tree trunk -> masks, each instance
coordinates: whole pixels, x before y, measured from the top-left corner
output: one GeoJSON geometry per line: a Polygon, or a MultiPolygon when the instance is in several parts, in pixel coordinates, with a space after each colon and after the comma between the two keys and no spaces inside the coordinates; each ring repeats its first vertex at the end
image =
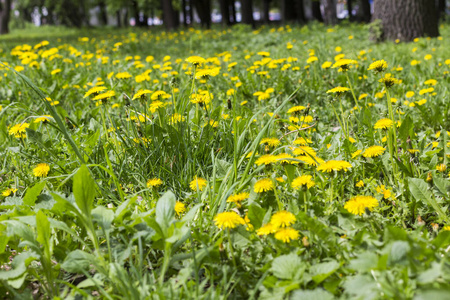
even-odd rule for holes
{"type": "Polygon", "coordinates": [[[387,39],[390,40],[411,41],[416,38],[425,36],[436,37],[439,35],[438,24],[435,1],[425,0],[376,0],[374,3],[374,11],[373,20],[381,19],[382,31],[381,36],[375,37],[381,40],[387,39]]]}
{"type": "Polygon", "coordinates": [[[347,0],[347,8],[349,16],[349,20],[352,21],[354,20],[352,12],[353,10],[353,0],[347,0]]]}
{"type": "Polygon", "coordinates": [[[364,22],[365,23],[369,23],[371,19],[371,8],[369,0],[360,0],[360,9],[359,9],[361,13],[360,16],[360,21],[364,22]]]}
{"type": "Polygon", "coordinates": [[[161,0],[161,4],[163,12],[163,22],[167,29],[172,30],[177,28],[179,24],[178,20],[178,16],[173,8],[172,3],[172,1],[162,0],[161,0]]]}
{"type": "Polygon", "coordinates": [[[320,3],[319,0],[316,1],[314,0],[312,2],[312,13],[314,20],[318,20],[316,21],[322,22],[324,21],[323,18],[320,7],[320,3]]]}
{"type": "Polygon", "coordinates": [[[106,5],[104,1],[101,1],[97,4],[99,5],[100,13],[100,20],[101,24],[105,26],[108,25],[108,21],[107,10],[106,5]]]}
{"type": "Polygon", "coordinates": [[[125,8],[124,14],[123,25],[124,27],[128,27],[129,23],[129,12],[128,8],[125,8]]]}
{"type": "Polygon", "coordinates": [[[235,2],[234,0],[231,0],[230,8],[232,20],[233,23],[237,23],[236,15],[236,11],[235,2]]]}
{"type": "Polygon", "coordinates": [[[187,25],[187,15],[186,4],[186,0],[182,0],[182,4],[180,5],[182,5],[181,9],[183,20],[183,26],[186,27],[187,27],[188,23],[187,25]]]}
{"type": "Polygon", "coordinates": [[[222,24],[226,26],[227,26],[231,25],[230,18],[230,5],[229,0],[220,0],[220,9],[222,17],[222,24]]]}
{"type": "Polygon", "coordinates": [[[193,9],[193,0],[189,0],[189,24],[192,26],[194,24],[193,9]]]}
{"type": "Polygon", "coordinates": [[[255,27],[255,25],[253,17],[253,5],[252,0],[241,0],[241,7],[242,23],[252,25],[252,27],[255,27]]]}
{"type": "Polygon", "coordinates": [[[307,23],[306,16],[305,17],[304,1],[302,0],[296,0],[296,13],[298,22],[302,24],[307,23]]]}
{"type": "Polygon", "coordinates": [[[446,0],[437,0],[437,14],[438,20],[441,20],[442,17],[442,21],[445,21],[446,17],[446,0]]]}
{"type": "Polygon", "coordinates": [[[336,4],[334,0],[322,0],[322,3],[324,7],[324,20],[327,25],[333,25],[337,24],[337,17],[336,8],[336,4]]]}
{"type": "Polygon", "coordinates": [[[270,22],[269,12],[270,10],[270,1],[272,0],[262,0],[262,20],[264,23],[265,24],[269,24],[270,22]]]}
{"type": "Polygon", "coordinates": [[[117,9],[116,14],[117,27],[121,27],[122,26],[121,23],[121,14],[119,9],[118,11],[117,9]]]}
{"type": "Polygon", "coordinates": [[[202,26],[208,29],[210,29],[211,25],[211,0],[196,0],[195,3],[195,7],[199,16],[201,23],[202,26]]]}
{"type": "Polygon", "coordinates": [[[0,3],[0,34],[8,34],[9,32],[9,26],[11,7],[11,0],[1,0],[0,3]]]}
{"type": "Polygon", "coordinates": [[[282,0],[281,3],[281,14],[282,22],[285,24],[294,20],[295,20],[296,16],[295,17],[294,1],[292,0],[282,0]]]}

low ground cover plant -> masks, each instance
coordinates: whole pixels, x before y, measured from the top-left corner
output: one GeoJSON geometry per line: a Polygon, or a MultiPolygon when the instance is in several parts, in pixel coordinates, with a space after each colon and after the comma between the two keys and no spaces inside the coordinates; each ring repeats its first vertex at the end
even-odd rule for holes
{"type": "Polygon", "coordinates": [[[0,190],[0,293],[7,298],[75,298],[136,299],[171,298],[244,299],[447,299],[450,292],[449,147],[449,98],[450,44],[447,25],[442,26],[443,38],[418,38],[412,43],[369,43],[367,29],[358,25],[325,26],[314,24],[303,27],[261,28],[255,31],[239,26],[224,30],[83,32],[46,40],[37,36],[20,43],[12,39],[1,41],[0,122],[1,161],[0,190]]]}

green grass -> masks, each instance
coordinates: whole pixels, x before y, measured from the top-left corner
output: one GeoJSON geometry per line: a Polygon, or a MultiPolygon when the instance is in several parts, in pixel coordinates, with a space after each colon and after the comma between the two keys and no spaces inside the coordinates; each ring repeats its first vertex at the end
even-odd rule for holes
{"type": "Polygon", "coordinates": [[[255,32],[244,26],[204,31],[193,29],[171,33],[155,30],[73,29],[51,28],[18,30],[0,40],[2,68],[0,86],[0,150],[1,154],[0,191],[0,293],[10,298],[90,297],[138,299],[157,298],[252,299],[256,298],[291,299],[421,299],[427,297],[446,298],[450,273],[447,251],[450,242],[448,153],[450,44],[447,25],[441,26],[441,39],[422,38],[412,44],[370,43],[367,28],[347,23],[330,29],[314,22],[307,27],[260,28],[255,32]],[[334,64],[340,54],[355,61],[346,72],[326,67],[325,61],[334,64]],[[381,74],[368,70],[370,63],[383,58],[389,66],[381,74]],[[373,126],[382,118],[394,119],[396,126],[379,130],[373,126]],[[388,73],[400,80],[388,89],[378,81],[388,73]],[[196,54],[207,61],[197,68],[184,60],[196,54]],[[341,95],[326,92],[338,86],[350,88],[341,95]],[[84,95],[94,86],[105,87],[101,92],[84,95]],[[206,71],[212,75],[196,79],[192,74],[206,71]],[[373,145],[382,148],[371,157],[367,155],[373,145]],[[113,92],[109,97],[96,100],[100,93],[113,92]],[[229,219],[231,228],[223,228],[223,219],[229,219]],[[140,98],[134,95],[148,89],[140,98]],[[241,197],[241,203],[229,201],[241,197]]]}

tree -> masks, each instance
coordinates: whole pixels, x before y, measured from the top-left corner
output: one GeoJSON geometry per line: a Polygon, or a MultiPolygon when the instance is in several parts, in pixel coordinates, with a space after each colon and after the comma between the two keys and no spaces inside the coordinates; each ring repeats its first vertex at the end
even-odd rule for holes
{"type": "Polygon", "coordinates": [[[389,40],[411,41],[416,38],[425,36],[436,37],[439,35],[437,14],[435,1],[425,0],[375,0],[374,7],[373,21],[377,20],[381,20],[381,35],[376,37],[380,40],[388,39],[389,40]]]}
{"type": "Polygon", "coordinates": [[[287,23],[288,22],[293,21],[297,18],[296,17],[294,6],[294,0],[282,0],[281,3],[281,16],[283,23],[287,23]]]}
{"type": "Polygon", "coordinates": [[[437,0],[437,12],[438,18],[440,21],[441,17],[444,21],[445,20],[446,12],[446,0],[437,0]]]}
{"type": "Polygon", "coordinates": [[[222,16],[222,24],[227,26],[231,25],[230,14],[230,0],[219,0],[221,14],[222,16]]]}
{"type": "Polygon", "coordinates": [[[296,8],[297,20],[301,23],[305,23],[307,22],[305,14],[304,3],[304,1],[302,0],[296,0],[296,8]]]}
{"type": "Polygon", "coordinates": [[[167,29],[176,29],[179,25],[178,11],[175,10],[172,4],[172,0],[161,0],[161,4],[163,13],[163,22],[167,29]]]}
{"type": "Polygon", "coordinates": [[[211,0],[195,0],[194,3],[195,7],[200,19],[201,23],[202,26],[208,29],[210,29],[211,25],[211,0]]]}
{"type": "Polygon", "coordinates": [[[329,25],[333,25],[337,24],[337,18],[336,5],[335,0],[322,0],[322,4],[324,8],[324,19],[325,23],[329,25]]]}
{"type": "Polygon", "coordinates": [[[269,24],[270,20],[269,15],[270,8],[270,4],[271,0],[262,0],[262,19],[265,24],[269,24]]]}
{"type": "Polygon", "coordinates": [[[241,0],[241,7],[242,23],[252,25],[253,28],[255,25],[253,17],[253,5],[252,0],[241,0]]]}
{"type": "Polygon", "coordinates": [[[320,7],[320,0],[312,0],[311,4],[313,19],[317,21],[322,22],[324,21],[323,18],[320,7]]]}
{"type": "Polygon", "coordinates": [[[369,23],[371,19],[371,8],[369,0],[360,0],[360,6],[358,20],[365,23],[369,23]]]}
{"type": "Polygon", "coordinates": [[[11,0],[1,0],[0,3],[0,34],[5,34],[9,33],[9,25],[11,9],[11,0]]]}

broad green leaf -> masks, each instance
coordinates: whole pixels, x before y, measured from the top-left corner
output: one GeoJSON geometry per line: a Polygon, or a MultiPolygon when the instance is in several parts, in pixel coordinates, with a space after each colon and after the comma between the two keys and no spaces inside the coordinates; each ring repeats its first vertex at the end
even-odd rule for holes
{"type": "Polygon", "coordinates": [[[408,114],[402,121],[399,130],[399,139],[400,139],[402,143],[406,143],[408,136],[410,136],[412,131],[414,127],[414,123],[412,119],[408,114]]]}
{"type": "Polygon", "coordinates": [[[319,289],[311,290],[297,290],[293,292],[290,298],[290,299],[295,300],[333,300],[334,296],[329,292],[323,289],[317,288],[319,289]]]}
{"type": "Polygon", "coordinates": [[[431,193],[428,189],[428,185],[424,180],[416,178],[408,178],[409,188],[411,193],[416,200],[424,203],[430,206],[434,209],[441,219],[447,221],[445,222],[450,223],[450,219],[444,212],[440,205],[437,202],[431,193]]]}
{"type": "Polygon", "coordinates": [[[262,226],[265,213],[267,213],[265,211],[260,205],[255,202],[254,202],[249,206],[248,213],[248,218],[250,219],[250,223],[256,228],[258,228],[262,226]]]}
{"type": "Polygon", "coordinates": [[[27,139],[31,140],[29,141],[35,143],[42,144],[42,135],[41,133],[36,131],[29,128],[26,128],[27,139]]]}
{"type": "Polygon", "coordinates": [[[392,266],[396,264],[401,263],[406,260],[408,252],[412,249],[411,248],[408,242],[404,241],[396,241],[392,244],[389,258],[389,262],[392,266]]]}
{"type": "Polygon", "coordinates": [[[378,263],[378,255],[373,252],[367,251],[362,253],[357,257],[357,258],[350,261],[350,263],[349,268],[360,272],[364,271],[368,271],[377,267],[378,263]]]}
{"type": "Polygon", "coordinates": [[[290,185],[295,178],[295,174],[296,168],[294,165],[290,164],[284,164],[284,167],[286,175],[288,179],[290,185]]]}
{"type": "Polygon", "coordinates": [[[45,214],[41,211],[39,211],[36,215],[36,224],[37,236],[36,240],[47,249],[51,252],[51,242],[50,240],[51,238],[50,223],[45,214]]]}
{"type": "Polygon", "coordinates": [[[32,206],[36,204],[35,203],[39,195],[40,195],[46,184],[46,182],[44,181],[42,181],[33,186],[32,188],[28,189],[24,197],[23,202],[26,205],[32,206]]]}
{"type": "Polygon", "coordinates": [[[30,251],[26,251],[21,253],[14,257],[14,259],[12,263],[12,269],[7,271],[3,270],[0,270],[0,280],[8,280],[12,279],[17,278],[26,272],[27,268],[28,265],[34,260],[38,259],[40,257],[34,252],[30,251]]]}
{"type": "Polygon", "coordinates": [[[444,231],[440,231],[436,238],[432,241],[432,243],[435,247],[439,249],[440,248],[446,247],[450,245],[450,231],[446,230],[442,230],[444,231]]]}
{"type": "Polygon", "coordinates": [[[314,282],[319,283],[326,279],[327,278],[339,269],[340,265],[338,262],[334,261],[329,261],[331,262],[319,263],[321,264],[312,265],[310,271],[312,278],[314,282]]]}
{"type": "Polygon", "coordinates": [[[433,180],[434,185],[435,185],[442,194],[446,197],[447,197],[449,188],[450,188],[450,185],[448,181],[442,178],[436,177],[434,177],[433,180]]]}
{"type": "Polygon", "coordinates": [[[85,252],[81,250],[74,250],[68,254],[61,267],[68,272],[75,273],[83,273],[83,271],[87,271],[90,269],[90,265],[95,263],[96,259],[95,256],[89,253],[85,252]]]}
{"type": "Polygon", "coordinates": [[[113,211],[102,206],[97,206],[96,208],[92,210],[92,216],[95,221],[106,231],[111,229],[111,225],[114,219],[114,213],[113,211]]]}
{"type": "Polygon", "coordinates": [[[170,224],[174,219],[175,215],[175,211],[176,197],[172,191],[168,191],[163,195],[161,196],[156,205],[156,213],[155,220],[160,226],[163,230],[169,228],[170,224]]]}
{"type": "Polygon", "coordinates": [[[95,196],[95,183],[90,173],[88,168],[84,165],[82,165],[74,176],[73,191],[75,198],[76,203],[81,212],[86,216],[90,216],[93,203],[95,196]]]}
{"type": "Polygon", "coordinates": [[[302,262],[299,256],[292,254],[287,255],[282,255],[276,258],[272,261],[272,265],[271,270],[275,276],[281,279],[285,279],[290,280],[299,279],[304,272],[305,266],[302,262]]]}
{"type": "Polygon", "coordinates": [[[373,279],[373,278],[367,275],[362,275],[360,274],[355,276],[350,276],[345,279],[343,286],[345,293],[352,297],[349,299],[377,299],[374,294],[377,290],[377,283],[373,279]]]}

